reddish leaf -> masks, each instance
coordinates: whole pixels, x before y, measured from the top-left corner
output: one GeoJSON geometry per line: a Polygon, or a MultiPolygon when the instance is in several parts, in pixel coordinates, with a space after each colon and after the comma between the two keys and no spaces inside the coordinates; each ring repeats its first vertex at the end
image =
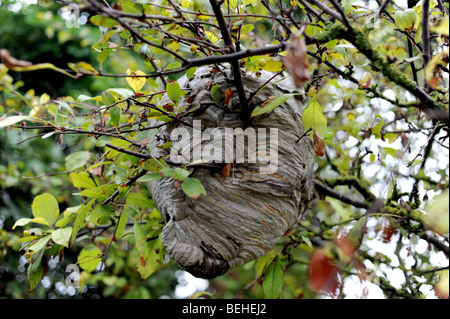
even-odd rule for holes
{"type": "Polygon", "coordinates": [[[314,150],[315,154],[321,157],[325,154],[325,144],[324,142],[314,130],[313,136],[314,146],[314,150]]]}
{"type": "Polygon", "coordinates": [[[284,63],[291,75],[297,88],[301,88],[304,82],[310,80],[311,76],[308,70],[307,54],[308,50],[304,39],[299,36],[295,36],[287,46],[287,51],[286,55],[284,59],[284,63]]]}
{"type": "Polygon", "coordinates": [[[231,97],[233,94],[231,90],[229,88],[225,93],[225,97],[224,104],[227,105],[228,105],[229,102],[231,97]]]}
{"type": "Polygon", "coordinates": [[[174,108],[173,104],[166,104],[164,105],[163,106],[163,107],[166,111],[171,112],[175,111],[174,110],[174,108]]]}
{"type": "Polygon", "coordinates": [[[333,294],[339,286],[339,282],[337,276],[338,272],[338,268],[332,265],[331,261],[325,254],[322,250],[316,250],[313,254],[310,260],[308,270],[308,274],[309,284],[312,290],[316,292],[324,291],[333,294]]]}
{"type": "Polygon", "coordinates": [[[193,101],[195,97],[195,95],[190,95],[187,100],[187,101],[190,105],[193,101]]]}
{"type": "Polygon", "coordinates": [[[342,251],[343,253],[349,257],[352,257],[355,251],[355,247],[354,246],[349,239],[347,235],[343,235],[337,239],[336,244],[342,251]]]}
{"type": "Polygon", "coordinates": [[[391,241],[392,236],[397,232],[397,229],[390,224],[386,225],[385,225],[382,232],[382,238],[383,242],[387,243],[391,241]]]}
{"type": "Polygon", "coordinates": [[[222,170],[222,176],[224,177],[228,177],[230,174],[231,163],[229,163],[225,165],[222,170]]]}

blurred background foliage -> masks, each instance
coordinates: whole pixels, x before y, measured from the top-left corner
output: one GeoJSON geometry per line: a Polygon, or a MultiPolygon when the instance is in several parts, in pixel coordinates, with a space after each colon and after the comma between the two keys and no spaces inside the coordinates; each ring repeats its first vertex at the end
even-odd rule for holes
{"type": "MultiPolygon", "coordinates": [[[[81,204],[80,198],[72,195],[74,189],[65,170],[65,157],[74,151],[95,148],[95,141],[86,141],[80,136],[65,136],[61,140],[51,137],[43,139],[39,130],[0,129],[0,298],[150,298],[190,296],[224,298],[264,298],[264,292],[261,284],[264,264],[277,253],[287,256],[283,261],[284,283],[280,298],[320,298],[308,285],[308,266],[314,251],[312,240],[320,227],[319,235],[324,240],[332,241],[336,238],[332,228],[347,231],[357,224],[348,222],[359,215],[356,208],[333,199],[325,201],[320,198],[312,204],[312,209],[298,231],[289,235],[272,252],[258,260],[232,270],[225,276],[208,281],[198,280],[183,272],[171,261],[144,281],[136,270],[135,255],[128,253],[132,242],[125,241],[110,246],[103,271],[94,273],[82,272],[80,278],[81,290],[66,287],[66,266],[76,262],[79,251],[74,247],[64,250],[64,261],[49,260],[46,276],[34,290],[27,292],[27,260],[19,249],[22,229],[10,230],[18,218],[31,216],[31,203],[34,197],[45,192],[52,194],[58,201],[61,210],[81,204]],[[339,229],[341,220],[348,221],[339,229]]],[[[381,127],[391,129],[388,124],[417,117],[419,123],[431,124],[423,114],[418,114],[416,109],[389,108],[367,97],[367,92],[360,89],[353,83],[339,81],[331,68],[327,74],[331,77],[326,81],[319,77],[308,87],[319,90],[318,99],[332,127],[324,139],[333,149],[325,158],[317,158],[317,174],[333,179],[342,173],[365,177],[373,184],[383,185],[377,196],[393,193],[392,172],[401,173],[404,182],[399,184],[400,191],[407,192],[415,179],[420,177],[420,187],[425,190],[424,194],[431,197],[448,187],[448,164],[430,159],[425,167],[419,170],[421,159],[413,161],[411,170],[417,174],[397,170],[404,163],[420,150],[425,138],[419,132],[415,136],[391,135],[392,141],[380,134],[381,127]]],[[[67,28],[62,17],[61,5],[53,4],[47,6],[25,5],[25,1],[0,0],[0,48],[7,48],[13,56],[35,63],[48,62],[66,70],[68,63],[84,61],[100,68],[104,73],[123,74],[127,68],[143,70],[150,73],[154,68],[139,57],[138,50],[124,46],[106,59],[95,50],[107,29],[87,23],[90,13],[84,11],[79,18],[80,28],[67,28]]],[[[402,297],[402,289],[417,292],[426,279],[426,286],[422,293],[403,295],[423,298],[439,280],[438,271],[422,272],[440,263],[431,259],[436,257],[425,241],[393,226],[388,217],[372,218],[361,251],[366,254],[365,268],[378,275],[372,280],[378,287],[370,286],[380,294],[380,286],[386,294],[402,297]],[[386,254],[370,245],[372,240],[386,244],[386,254]],[[411,287],[406,287],[388,282],[395,277],[411,287]],[[405,279],[406,269],[422,268],[405,279]],[[401,267],[405,272],[397,272],[401,267]]],[[[106,89],[128,87],[124,78],[90,76],[75,80],[49,70],[26,73],[10,72],[0,63],[0,114],[27,114],[31,111],[22,98],[37,106],[48,99],[63,97],[74,100],[81,96],[100,96],[106,89]]],[[[360,78],[367,68],[367,60],[360,55],[347,56],[345,47],[334,46],[338,43],[327,43],[320,62],[310,58],[310,69],[319,71],[325,60],[330,61],[337,67],[348,67],[347,61],[351,60],[355,78],[360,78]]],[[[371,33],[373,45],[393,59],[403,59],[403,42],[397,40],[391,24],[383,20],[378,32],[371,33]]],[[[243,45],[270,43],[277,43],[269,18],[263,21],[249,17],[246,23],[255,26],[251,36],[243,36],[243,45]]],[[[370,296],[367,284],[362,284],[367,275],[363,269],[355,274],[353,265],[347,265],[346,279],[350,287],[359,287],[360,291],[344,291],[347,296],[359,297],[370,296]]],[[[402,91],[379,74],[373,73],[373,79],[380,91],[394,98],[402,91]]],[[[155,92],[164,87],[159,79],[149,78],[147,82],[149,91],[155,92]]],[[[106,238],[100,233],[85,233],[85,239],[97,244],[106,238]]],[[[126,40],[117,33],[108,40],[113,43],[126,44],[126,40]]],[[[251,13],[267,14],[263,6],[249,6],[251,13]]],[[[412,77],[410,68],[405,64],[400,66],[407,76],[412,77]]],[[[305,32],[312,37],[317,30],[312,25],[305,32]]],[[[248,58],[247,69],[256,68],[254,61],[248,58]]],[[[191,10],[204,8],[200,0],[191,10]]],[[[302,11],[296,11],[297,19],[303,19],[302,11]]],[[[327,254],[332,255],[337,252],[328,249],[327,254]]],[[[168,80],[175,79],[179,76],[171,75],[168,80]]],[[[433,150],[429,158],[437,157],[433,150]]]]}
{"type": "MultiPolygon", "coordinates": [[[[28,261],[18,249],[22,230],[10,231],[16,219],[31,216],[31,202],[36,195],[47,192],[55,196],[60,204],[61,210],[79,204],[80,199],[72,195],[73,189],[66,174],[60,174],[33,179],[26,178],[65,171],[65,156],[71,153],[79,138],[66,138],[61,144],[51,138],[46,139],[34,138],[39,131],[0,129],[0,298],[56,298],[73,297],[75,291],[68,291],[65,285],[65,279],[68,275],[65,270],[66,265],[75,263],[77,254],[66,251],[64,263],[50,262],[46,280],[33,291],[28,292],[26,264],[28,261]]],[[[29,5],[24,1],[14,1],[2,0],[0,7],[0,48],[7,48],[14,55],[34,63],[52,62],[56,66],[67,69],[67,63],[83,61],[97,65],[97,58],[91,48],[103,36],[100,28],[87,23],[88,13],[83,13],[80,17],[80,28],[67,28],[61,14],[61,5],[55,4],[44,6],[29,5]]],[[[75,80],[50,70],[43,70],[29,73],[8,71],[4,65],[0,64],[0,114],[27,114],[30,110],[21,98],[11,92],[18,91],[26,99],[36,106],[43,99],[82,95],[93,96],[98,95],[107,88],[124,86],[125,79],[87,77],[75,80]]],[[[172,264],[172,269],[159,272],[147,281],[143,281],[133,267],[124,263],[125,254],[112,248],[109,255],[107,265],[114,265],[112,273],[101,273],[91,278],[82,278],[86,282],[83,297],[111,297],[154,298],[172,294],[177,283],[175,275],[176,267],[172,264]]],[[[126,52],[113,57],[103,64],[103,72],[123,73],[128,65],[136,66],[138,60],[126,52]]]]}

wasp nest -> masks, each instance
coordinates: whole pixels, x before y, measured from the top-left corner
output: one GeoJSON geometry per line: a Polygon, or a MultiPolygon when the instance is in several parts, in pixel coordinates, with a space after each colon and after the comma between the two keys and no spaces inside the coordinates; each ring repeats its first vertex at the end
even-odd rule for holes
{"type": "MultiPolygon", "coordinates": [[[[169,256],[184,269],[197,277],[212,278],[226,273],[230,268],[245,264],[261,256],[271,249],[284,233],[297,223],[313,195],[313,147],[309,138],[298,139],[304,133],[300,113],[302,102],[300,95],[293,96],[272,111],[253,118],[250,127],[245,128],[240,115],[240,105],[234,85],[230,81],[232,74],[228,68],[219,72],[201,66],[190,80],[183,76],[178,82],[182,89],[189,92],[178,102],[178,107],[188,113],[180,122],[160,129],[158,136],[165,137],[152,143],[151,150],[155,157],[167,156],[172,152],[170,159],[174,161],[174,153],[187,162],[194,160],[196,150],[202,150],[202,159],[213,159],[212,165],[220,168],[199,167],[191,168],[189,177],[197,178],[202,182],[207,194],[195,199],[189,198],[180,188],[176,188],[172,179],[165,178],[147,184],[159,210],[166,222],[161,235],[169,256]],[[209,89],[215,84],[219,84],[219,92],[233,92],[227,104],[214,102],[209,89]],[[172,150],[156,147],[172,137],[178,140],[172,144],[172,150]],[[220,159],[211,150],[221,146],[224,151],[220,159]],[[221,169],[228,161],[230,172],[225,175],[221,169]],[[198,138],[200,131],[215,138],[198,138]]],[[[267,98],[289,93],[297,93],[290,77],[280,81],[274,80],[259,91],[252,102],[260,106],[267,98]]],[[[261,76],[247,75],[242,78],[247,97],[272,77],[273,73],[262,71],[261,76]]],[[[171,101],[165,95],[160,102],[163,106],[171,101]]]]}

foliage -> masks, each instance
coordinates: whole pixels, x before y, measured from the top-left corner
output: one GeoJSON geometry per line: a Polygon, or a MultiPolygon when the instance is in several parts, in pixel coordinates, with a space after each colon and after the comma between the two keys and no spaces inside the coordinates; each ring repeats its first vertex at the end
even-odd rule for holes
{"type": "MultiPolygon", "coordinates": [[[[158,127],[147,126],[148,119],[156,119],[166,125],[182,121],[186,111],[177,105],[181,96],[193,93],[180,88],[177,79],[184,75],[191,77],[200,65],[210,65],[213,72],[219,72],[227,62],[232,66],[236,91],[224,92],[213,82],[209,88],[213,99],[218,105],[227,105],[231,94],[238,94],[246,121],[271,111],[289,99],[290,94],[267,98],[261,105],[254,105],[252,98],[259,92],[244,92],[239,80],[243,76],[258,76],[262,69],[273,73],[272,84],[284,76],[293,76],[300,93],[310,100],[300,111],[307,136],[314,140],[316,157],[316,197],[298,225],[281,239],[274,249],[262,257],[209,282],[209,292],[195,296],[266,298],[370,297],[377,292],[387,298],[448,298],[448,172],[448,6],[439,1],[408,1],[408,8],[403,8],[394,2],[293,0],[285,1],[229,0],[221,4],[215,1],[167,0],[157,3],[121,0],[111,3],[91,0],[75,2],[80,11],[89,15],[89,23],[80,29],[66,27],[57,13],[61,5],[30,6],[23,31],[40,20],[47,35],[58,31],[59,47],[68,41],[79,42],[92,50],[86,55],[60,53],[71,60],[63,62],[53,57],[42,60],[19,50],[10,51],[18,60],[2,54],[4,65],[0,64],[1,126],[6,149],[15,152],[12,158],[3,153],[0,167],[2,194],[14,195],[11,200],[2,195],[2,217],[9,218],[0,236],[0,254],[8,255],[9,269],[17,268],[19,250],[23,277],[26,264],[30,294],[44,294],[49,281],[62,282],[63,266],[75,263],[80,267],[80,289],[70,292],[79,296],[151,298],[174,294],[176,265],[168,260],[160,235],[164,223],[144,182],[162,178],[173,179],[174,185],[190,197],[208,196],[199,180],[189,177],[189,163],[174,168],[168,159],[153,158],[148,152],[149,144],[159,138],[158,127]],[[83,88],[38,94],[28,88],[20,93],[22,82],[13,80],[10,74],[48,68],[69,75],[63,85],[83,82],[83,88]],[[61,23],[46,25],[40,17],[47,14],[61,23]],[[157,105],[165,93],[171,102],[162,106],[157,105]]],[[[25,297],[14,283],[4,290],[12,297],[25,297]]],[[[12,39],[22,38],[17,32],[11,29],[12,39]]],[[[0,14],[6,16],[14,14],[3,9],[0,14]]],[[[40,79],[40,73],[28,73],[40,79]]]]}

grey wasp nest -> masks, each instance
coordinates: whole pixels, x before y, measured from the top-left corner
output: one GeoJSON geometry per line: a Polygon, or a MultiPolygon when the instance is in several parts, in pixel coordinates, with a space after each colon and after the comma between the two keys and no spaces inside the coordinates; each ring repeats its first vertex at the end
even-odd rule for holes
{"type": "MultiPolygon", "coordinates": [[[[255,139],[245,135],[245,130],[234,130],[235,138],[244,137],[244,150],[236,144],[235,150],[231,149],[231,155],[239,153],[249,156],[266,151],[266,161],[233,161],[228,177],[219,169],[198,167],[190,169],[190,176],[199,179],[204,186],[207,194],[195,199],[189,197],[180,189],[176,189],[171,177],[147,183],[156,205],[166,222],[161,235],[169,256],[184,269],[196,277],[211,278],[225,274],[231,268],[245,264],[261,256],[273,248],[275,244],[290,228],[296,224],[313,196],[313,146],[309,138],[305,137],[296,142],[304,132],[301,120],[301,95],[291,96],[284,104],[269,112],[253,118],[251,124],[254,132],[266,128],[266,132],[277,129],[276,141],[258,137],[257,146],[253,145],[255,139]],[[271,153],[269,148],[277,146],[277,153],[271,153]],[[272,169],[263,170],[268,167],[267,158],[271,161],[272,169]]],[[[178,82],[182,90],[186,89],[189,93],[181,98],[178,107],[190,113],[180,122],[161,128],[158,135],[169,139],[173,130],[183,128],[189,136],[172,143],[172,148],[176,147],[181,155],[191,155],[185,162],[190,163],[195,146],[193,120],[200,121],[203,132],[209,129],[219,134],[220,139],[196,141],[203,147],[214,142],[218,145],[227,145],[226,129],[244,128],[240,116],[240,103],[235,91],[227,105],[220,105],[214,102],[208,89],[217,83],[223,95],[229,88],[232,92],[236,88],[230,81],[232,74],[229,69],[219,72],[211,72],[211,68],[199,67],[192,78],[182,77],[178,82]]],[[[268,97],[297,92],[291,78],[287,77],[281,81],[274,80],[258,92],[252,101],[260,106],[268,97]]],[[[262,71],[260,77],[249,74],[242,78],[247,97],[272,77],[273,73],[262,71]]],[[[169,155],[172,150],[157,148],[166,141],[157,138],[151,145],[152,156],[160,157],[169,155]]],[[[163,106],[171,101],[165,95],[160,102],[163,106]]],[[[223,167],[226,163],[215,161],[216,166],[223,167]]]]}

